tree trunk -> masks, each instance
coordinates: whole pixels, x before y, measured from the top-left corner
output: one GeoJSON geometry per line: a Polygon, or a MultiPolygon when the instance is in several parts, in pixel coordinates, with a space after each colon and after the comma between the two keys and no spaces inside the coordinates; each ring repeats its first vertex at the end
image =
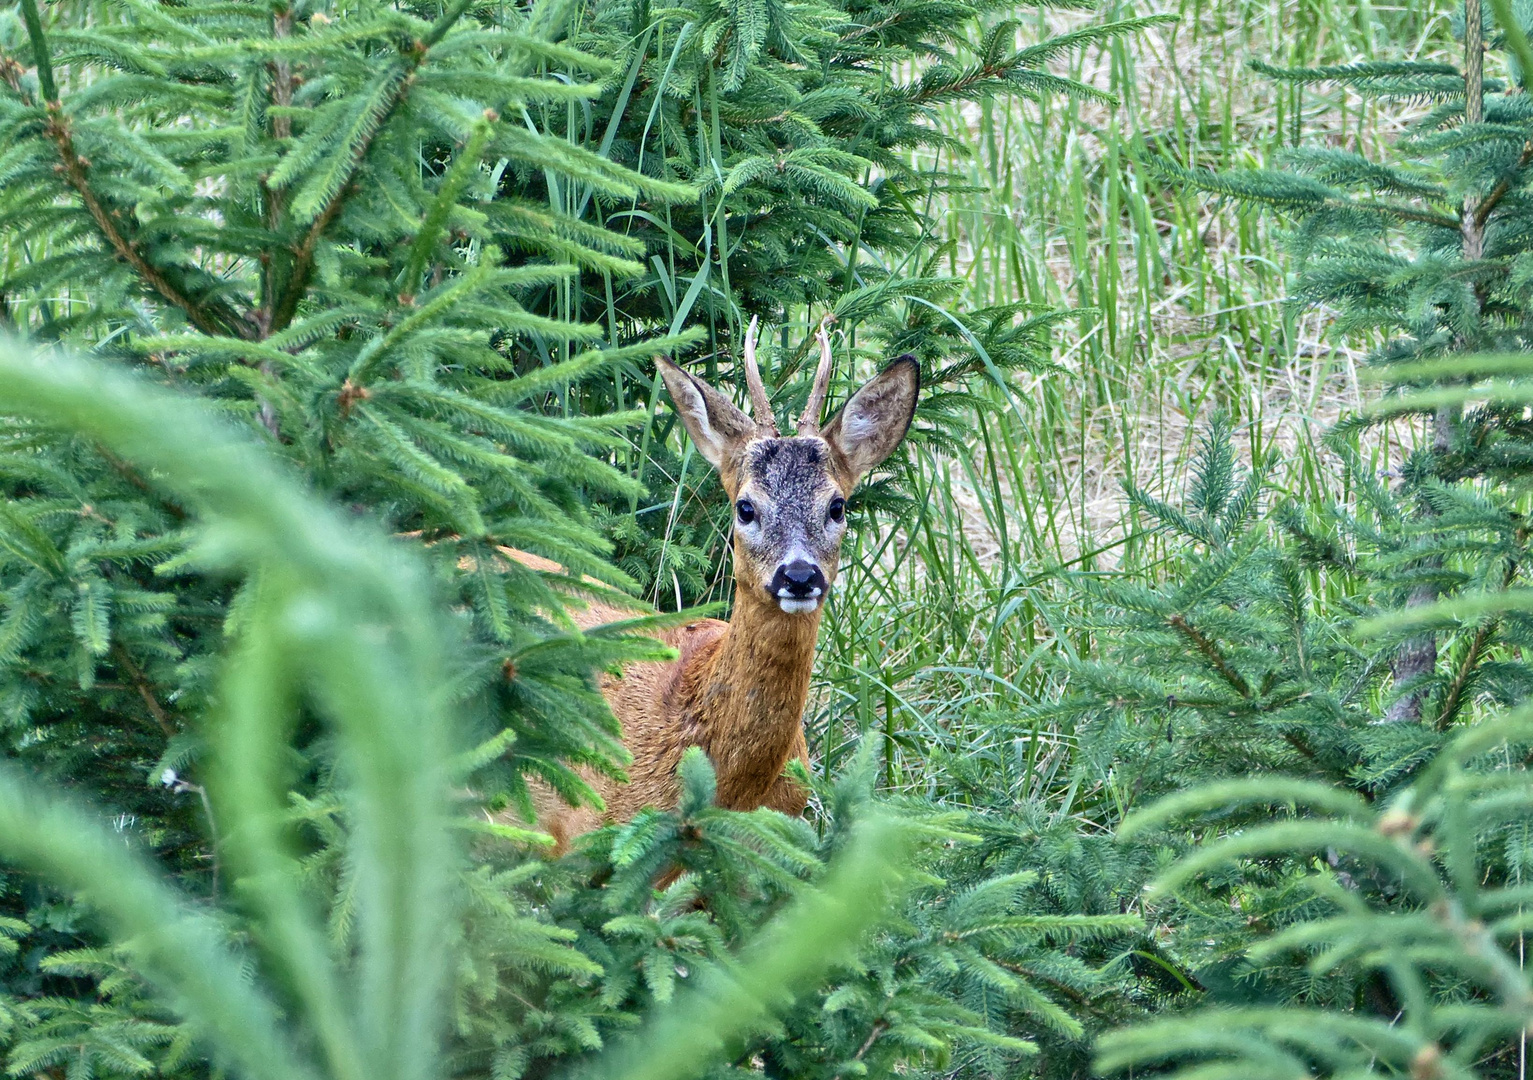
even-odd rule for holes
{"type": "MultiPolygon", "coordinates": [[[[1483,76],[1484,41],[1481,0],[1465,0],[1465,124],[1478,124],[1484,121],[1483,76]]],[[[1394,685],[1399,686],[1431,673],[1435,669],[1438,653],[1435,634],[1428,632],[1405,642],[1391,666],[1394,685]]],[[[1480,220],[1478,199],[1472,194],[1466,197],[1461,217],[1461,255],[1466,262],[1480,260],[1484,252],[1484,222],[1480,220]]],[[[1432,449],[1439,456],[1447,453],[1452,446],[1462,414],[1456,407],[1442,407],[1433,418],[1432,449]]],[[[1385,716],[1386,722],[1419,722],[1422,718],[1425,693],[1414,691],[1397,699],[1388,709],[1385,716]]],[[[1437,600],[1437,590],[1432,585],[1422,585],[1413,590],[1406,602],[1407,608],[1424,606],[1437,600]]],[[[1457,352],[1468,350],[1470,342],[1456,341],[1457,352]]],[[[1423,505],[1421,513],[1429,515],[1431,510],[1423,505]]]]}

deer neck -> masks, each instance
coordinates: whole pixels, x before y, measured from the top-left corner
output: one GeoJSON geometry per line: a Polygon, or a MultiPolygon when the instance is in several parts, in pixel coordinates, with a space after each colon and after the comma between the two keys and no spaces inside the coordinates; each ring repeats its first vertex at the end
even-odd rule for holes
{"type": "Polygon", "coordinates": [[[823,607],[810,615],[788,615],[769,599],[738,588],[733,613],[727,629],[701,666],[693,698],[692,720],[697,726],[699,741],[714,764],[718,783],[718,805],[730,808],[755,808],[778,778],[800,736],[823,607]]]}

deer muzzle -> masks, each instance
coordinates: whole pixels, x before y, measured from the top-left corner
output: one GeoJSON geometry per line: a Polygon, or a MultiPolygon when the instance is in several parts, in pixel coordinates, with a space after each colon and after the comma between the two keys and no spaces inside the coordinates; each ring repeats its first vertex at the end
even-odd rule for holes
{"type": "Polygon", "coordinates": [[[778,567],[768,588],[782,610],[791,614],[809,614],[818,608],[828,588],[828,584],[821,568],[816,563],[800,558],[784,563],[778,567]]]}

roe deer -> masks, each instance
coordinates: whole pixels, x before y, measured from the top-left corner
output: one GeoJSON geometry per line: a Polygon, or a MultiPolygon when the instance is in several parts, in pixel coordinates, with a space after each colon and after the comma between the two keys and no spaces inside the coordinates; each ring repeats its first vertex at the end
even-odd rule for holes
{"type": "MultiPolygon", "coordinates": [[[[539,827],[552,835],[561,853],[573,838],[607,821],[626,821],[645,806],[674,807],[679,797],[677,766],[686,748],[702,746],[717,773],[717,804],[740,811],[766,806],[791,814],[802,813],[808,794],[782,775],[789,760],[808,759],[802,721],[824,602],[836,576],[845,523],[845,503],[857,482],[896,448],[911,424],[919,387],[919,367],[911,357],[901,357],[859,389],[822,428],[819,419],[831,372],[831,349],[824,322],[818,332],[820,359],[807,404],[792,437],[779,433],[755,359],[756,319],[745,337],[744,361],[754,420],[717,390],[661,357],[656,362],[677,411],[699,452],[715,468],[733,505],[734,603],[730,621],[703,620],[655,635],[680,653],[674,662],[634,664],[604,681],[601,689],[622,726],[622,741],[632,757],[627,784],[585,774],[606,803],[605,812],[569,806],[547,789],[536,793],[539,827]]],[[[570,614],[584,627],[631,617],[631,613],[600,604],[570,614]]]]}

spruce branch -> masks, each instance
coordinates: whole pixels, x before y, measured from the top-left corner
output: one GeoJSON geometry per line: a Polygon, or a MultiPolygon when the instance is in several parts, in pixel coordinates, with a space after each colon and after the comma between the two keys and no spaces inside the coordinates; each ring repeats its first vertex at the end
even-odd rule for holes
{"type": "Polygon", "coordinates": [[[48,115],[46,131],[57,149],[61,162],[58,167],[69,186],[75,190],[100,234],[118,258],[129,265],[147,285],[168,302],[183,311],[190,322],[205,333],[216,336],[230,335],[249,337],[252,327],[232,311],[216,312],[188,295],[162,271],[146,258],[135,243],[125,235],[119,214],[104,204],[90,184],[87,163],[76,151],[67,118],[58,102],[51,101],[45,105],[48,115]]]}
{"type": "MultiPolygon", "coordinates": [[[[1500,617],[1492,617],[1478,628],[1448,687],[1441,707],[1435,720],[1435,727],[1440,732],[1446,731],[1456,717],[1465,702],[1467,688],[1480,662],[1500,628],[1501,622],[1500,617]]],[[[1501,587],[1503,591],[1509,588],[1516,576],[1518,567],[1514,560],[1507,568],[1502,577],[1501,587]]]]}
{"type": "Polygon", "coordinates": [[[1251,70],[1270,78],[1297,83],[1335,82],[1349,85],[1362,81],[1429,75],[1462,78],[1458,68],[1445,62],[1383,60],[1368,61],[1351,64],[1290,68],[1274,65],[1259,59],[1253,59],[1247,63],[1251,70]]]}
{"type": "Polygon", "coordinates": [[[358,118],[359,129],[345,155],[337,162],[324,186],[330,191],[321,201],[301,240],[291,248],[293,265],[279,297],[275,300],[266,333],[276,333],[286,328],[294,316],[312,278],[316,250],[327,229],[341,211],[348,195],[354,190],[353,182],[378,134],[407,94],[412,81],[409,75],[425,55],[418,42],[404,60],[379,78],[380,98],[358,118]]]}
{"type": "Polygon", "coordinates": [[[490,137],[493,123],[498,117],[490,114],[474,125],[473,131],[442,178],[436,197],[431,203],[411,248],[401,282],[401,292],[413,295],[419,290],[426,267],[446,226],[448,218],[473,174],[478,171],[479,160],[490,137]]]}
{"type": "Polygon", "coordinates": [[[169,715],[156,697],[151,683],[143,670],[133,659],[121,641],[117,641],[112,646],[111,655],[116,664],[128,677],[133,687],[144,702],[148,711],[164,735],[169,739],[177,733],[177,727],[172,722],[169,715]]]}
{"type": "Polygon", "coordinates": [[[45,131],[56,147],[61,162],[56,168],[79,197],[101,236],[116,255],[133,269],[146,284],[164,299],[185,313],[189,321],[208,334],[221,335],[233,332],[239,336],[247,336],[250,326],[232,312],[214,312],[182,291],[163,271],[153,265],[124,233],[119,215],[105,205],[89,183],[88,164],[76,151],[66,115],[58,98],[47,45],[35,0],[22,0],[22,9],[37,66],[46,117],[45,131]]]}
{"type": "Polygon", "coordinates": [[[1510,191],[1514,183],[1520,178],[1522,173],[1533,161],[1533,140],[1527,140],[1524,144],[1516,164],[1503,175],[1492,190],[1476,209],[1473,215],[1475,227],[1483,233],[1483,229],[1490,216],[1510,191]]]}
{"type": "Polygon", "coordinates": [[[882,1034],[889,1028],[890,1024],[886,1019],[879,1018],[872,1026],[866,1038],[853,1056],[852,1061],[860,1062],[882,1034]]]}
{"type": "Polygon", "coordinates": [[[1476,632],[1447,689],[1443,704],[1435,721],[1437,731],[1446,731],[1460,710],[1465,699],[1466,688],[1490,642],[1499,628],[1499,619],[1492,618],[1486,621],[1476,632]]]}
{"type": "Polygon", "coordinates": [[[988,31],[976,47],[979,62],[960,71],[941,64],[928,70],[914,86],[900,90],[911,105],[927,106],[953,100],[971,100],[984,95],[1009,93],[1029,98],[1058,94],[1115,105],[1118,97],[1081,81],[1049,73],[1045,65],[1052,58],[1087,45],[1115,38],[1176,20],[1176,16],[1154,15],[1086,26],[1008,54],[1005,46],[1013,39],[1016,22],[1006,19],[988,31]]]}
{"type": "Polygon", "coordinates": [[[1214,667],[1217,672],[1243,697],[1249,699],[1253,696],[1249,685],[1229,664],[1216,645],[1190,624],[1184,616],[1178,613],[1167,617],[1167,623],[1189,640],[1214,667]]]}
{"type": "Polygon", "coordinates": [[[909,18],[908,13],[902,10],[896,10],[883,18],[876,21],[857,26],[841,35],[841,42],[851,42],[871,34],[876,34],[888,28],[899,24],[909,18]]]}
{"type": "Polygon", "coordinates": [[[341,210],[343,200],[349,189],[349,184],[339,190],[306,232],[301,242],[292,249],[293,265],[279,297],[275,299],[270,316],[263,320],[263,330],[266,335],[278,333],[287,328],[297,312],[299,303],[306,292],[315,267],[315,253],[324,232],[341,210]]]}
{"type": "Polygon", "coordinates": [[[315,266],[315,252],[325,232],[340,212],[356,177],[379,133],[406,98],[414,81],[413,77],[427,58],[430,48],[441,40],[472,5],[475,0],[454,0],[425,35],[404,49],[395,71],[386,73],[380,81],[387,91],[376,104],[339,168],[326,185],[330,190],[301,239],[292,249],[293,265],[281,294],[275,301],[265,328],[267,334],[279,332],[288,326],[308,288],[315,266]]]}
{"type": "Polygon", "coordinates": [[[1359,94],[1401,100],[1453,100],[1462,93],[1463,75],[1454,65],[1439,62],[1380,60],[1341,65],[1324,65],[1315,67],[1287,68],[1270,64],[1258,59],[1250,61],[1248,66],[1261,75],[1292,84],[1305,85],[1328,82],[1344,86],[1359,94]]]}
{"type": "Polygon", "coordinates": [[[1458,231],[1461,227],[1461,219],[1455,216],[1428,211],[1379,200],[1334,200],[1327,205],[1332,208],[1353,208],[1395,217],[1400,220],[1458,231]]]}
{"type": "Polygon", "coordinates": [[[155,500],[157,504],[178,522],[184,522],[188,517],[188,511],[172,498],[151,484],[131,465],[113,453],[103,445],[98,443],[95,447],[97,454],[120,476],[137,491],[155,500]]]}
{"type": "Polygon", "coordinates": [[[1149,157],[1146,161],[1149,168],[1166,178],[1186,184],[1204,192],[1248,202],[1264,203],[1279,211],[1306,216],[1325,210],[1358,210],[1390,218],[1457,231],[1461,229],[1460,217],[1383,199],[1352,199],[1341,196],[1329,186],[1311,177],[1277,170],[1244,170],[1225,172],[1186,167],[1165,158],[1149,157]]]}

